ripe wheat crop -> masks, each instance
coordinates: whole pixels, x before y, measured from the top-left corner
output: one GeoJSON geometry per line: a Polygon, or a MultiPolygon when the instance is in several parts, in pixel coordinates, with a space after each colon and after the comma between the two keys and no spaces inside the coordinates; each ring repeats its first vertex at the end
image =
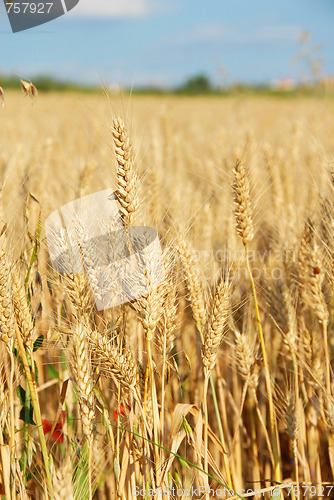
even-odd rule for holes
{"type": "MultiPolygon", "coordinates": [[[[6,105],[1,109],[0,174],[0,497],[8,499],[98,499],[165,498],[222,498],[334,498],[334,388],[333,373],[334,349],[334,104],[331,100],[240,97],[181,98],[177,97],[112,97],[42,94],[24,88],[27,100],[12,92],[6,93],[6,105]],[[97,310],[91,285],[97,281],[97,256],[85,240],[85,226],[77,229],[82,272],[58,272],[50,258],[45,229],[46,217],[67,203],[106,189],[115,195],[127,248],[133,226],[155,228],[162,248],[163,275],[158,284],[154,279],[155,253],[149,245],[143,252],[145,293],[118,306],[97,310]]],[[[114,275],[110,267],[108,278],[117,294],[122,276],[114,275]]],[[[117,243],[110,241],[110,255],[117,255],[117,243]]]]}

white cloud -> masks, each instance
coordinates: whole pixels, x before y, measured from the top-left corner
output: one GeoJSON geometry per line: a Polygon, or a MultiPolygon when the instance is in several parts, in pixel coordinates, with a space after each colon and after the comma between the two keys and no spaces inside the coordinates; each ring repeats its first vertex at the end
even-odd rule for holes
{"type": "Polygon", "coordinates": [[[90,0],[80,0],[77,6],[73,10],[73,14],[83,15],[93,17],[100,17],[104,16],[113,17],[142,17],[152,13],[153,10],[156,10],[153,5],[151,0],[98,0],[94,1],[90,0]]]}
{"type": "Polygon", "coordinates": [[[217,23],[211,23],[199,26],[195,29],[184,32],[175,37],[174,41],[181,44],[190,44],[198,42],[206,43],[224,43],[237,46],[241,45],[258,43],[285,42],[294,41],[296,36],[301,30],[297,25],[286,25],[263,27],[249,31],[243,30],[239,30],[233,27],[217,23]]]}

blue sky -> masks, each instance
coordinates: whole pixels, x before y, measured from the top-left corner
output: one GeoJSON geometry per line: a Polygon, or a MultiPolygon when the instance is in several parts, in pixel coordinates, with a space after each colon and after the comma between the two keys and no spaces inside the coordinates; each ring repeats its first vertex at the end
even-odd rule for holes
{"type": "Polygon", "coordinates": [[[188,76],[204,72],[215,82],[266,82],[283,77],[298,77],[303,69],[301,64],[293,65],[291,60],[299,48],[295,37],[306,29],[311,32],[311,45],[320,44],[324,73],[334,75],[334,0],[201,0],[87,0],[81,0],[72,11],[56,20],[34,29],[12,34],[4,7],[0,6],[1,73],[9,71],[31,79],[40,74],[51,74],[59,78],[98,84],[102,81],[138,86],[148,84],[171,86],[180,83],[188,76]]]}

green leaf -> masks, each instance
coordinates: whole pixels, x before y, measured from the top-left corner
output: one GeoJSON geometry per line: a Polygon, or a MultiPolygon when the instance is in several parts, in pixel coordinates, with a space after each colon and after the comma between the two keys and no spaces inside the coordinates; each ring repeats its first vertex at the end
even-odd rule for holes
{"type": "Polygon", "coordinates": [[[30,404],[28,408],[25,406],[21,408],[20,414],[19,418],[26,424],[36,425],[33,419],[33,408],[30,404]]]}
{"type": "Polygon", "coordinates": [[[180,463],[181,467],[185,468],[190,469],[189,465],[180,457],[178,459],[180,463]]]}
{"type": "Polygon", "coordinates": [[[26,392],[23,388],[22,386],[18,386],[16,389],[18,397],[19,397],[20,401],[21,404],[24,405],[26,400],[26,392]]]}
{"type": "Polygon", "coordinates": [[[40,216],[38,220],[38,225],[35,240],[33,250],[31,257],[30,262],[25,280],[25,284],[28,301],[28,302],[30,306],[31,298],[29,288],[29,280],[30,276],[33,266],[35,260],[37,256],[38,249],[40,241],[41,227],[41,221],[40,216]]]}
{"type": "MultiPolygon", "coordinates": [[[[180,475],[177,469],[175,468],[174,474],[174,478],[177,484],[181,489],[182,487],[182,483],[180,475]]],[[[179,460],[182,457],[178,457],[179,460]]]]}
{"type": "Polygon", "coordinates": [[[193,436],[193,431],[185,416],[183,416],[183,426],[186,432],[189,436],[193,436]]]}
{"type": "Polygon", "coordinates": [[[67,359],[64,351],[62,349],[60,354],[61,360],[61,365],[63,370],[65,371],[67,368],[67,359]]]}
{"type": "Polygon", "coordinates": [[[86,442],[82,449],[80,454],[80,458],[76,467],[75,473],[74,484],[74,496],[75,500],[88,500],[88,479],[89,481],[88,472],[88,453],[87,444],[86,442]]]}
{"type": "Polygon", "coordinates": [[[47,365],[47,373],[49,378],[52,379],[59,379],[59,372],[55,367],[54,365],[47,365]]]}
{"type": "Polygon", "coordinates": [[[43,344],[44,336],[42,335],[40,335],[36,340],[33,345],[33,352],[37,351],[42,345],[43,344]]]}

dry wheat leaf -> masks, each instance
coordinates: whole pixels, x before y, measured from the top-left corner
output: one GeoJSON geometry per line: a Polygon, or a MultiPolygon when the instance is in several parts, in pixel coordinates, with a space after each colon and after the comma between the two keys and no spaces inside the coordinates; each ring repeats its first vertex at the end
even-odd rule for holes
{"type": "Polygon", "coordinates": [[[5,104],[4,91],[2,87],[0,87],[0,95],[1,101],[1,105],[3,108],[5,104]]]}
{"type": "MultiPolygon", "coordinates": [[[[221,453],[228,454],[228,453],[223,447],[220,441],[213,431],[210,425],[208,423],[208,434],[213,443],[218,447],[221,452],[221,453]]],[[[189,412],[190,413],[196,418],[199,415],[197,414],[201,414],[197,406],[193,405],[189,412]]]]}
{"type": "Polygon", "coordinates": [[[173,438],[172,436],[172,442],[170,448],[171,455],[168,460],[163,471],[161,478],[161,484],[163,484],[164,480],[175,458],[175,454],[176,454],[182,442],[186,436],[187,435],[185,430],[181,429],[173,438]]]}
{"type": "Polygon", "coordinates": [[[118,494],[120,498],[123,490],[124,492],[125,486],[126,477],[127,473],[130,459],[130,434],[126,432],[125,439],[123,450],[122,462],[121,466],[120,473],[118,488],[118,494]]]}
{"type": "Polygon", "coordinates": [[[174,410],[172,425],[171,436],[175,435],[178,431],[183,421],[183,417],[187,417],[186,416],[194,407],[198,409],[195,405],[189,404],[177,404],[174,410]]]}

